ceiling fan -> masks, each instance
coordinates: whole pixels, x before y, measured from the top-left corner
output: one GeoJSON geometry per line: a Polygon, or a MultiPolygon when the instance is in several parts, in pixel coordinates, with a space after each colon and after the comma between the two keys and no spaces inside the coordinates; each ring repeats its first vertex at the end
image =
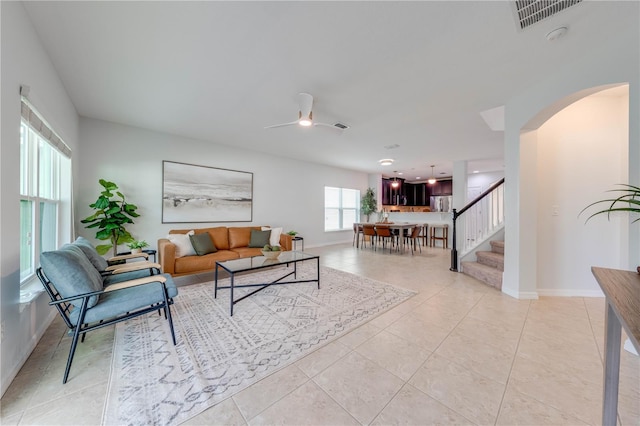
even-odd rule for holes
{"type": "Polygon", "coordinates": [[[341,123],[331,124],[316,122],[313,119],[313,114],[312,110],[313,102],[313,95],[306,93],[299,93],[298,96],[299,109],[298,120],[286,123],[273,125],[264,127],[268,129],[289,126],[294,126],[296,125],[304,127],[318,126],[330,128],[334,130],[341,131],[349,127],[341,123]]]}

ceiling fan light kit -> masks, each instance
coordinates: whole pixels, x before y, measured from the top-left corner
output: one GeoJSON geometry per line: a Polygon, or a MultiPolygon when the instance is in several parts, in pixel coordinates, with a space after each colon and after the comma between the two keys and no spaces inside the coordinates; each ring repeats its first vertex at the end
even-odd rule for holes
{"type": "Polygon", "coordinates": [[[305,127],[317,126],[328,127],[339,132],[349,127],[341,123],[331,124],[315,122],[313,120],[313,114],[312,110],[313,104],[313,96],[303,92],[298,94],[299,112],[297,121],[286,123],[273,125],[264,127],[268,129],[289,126],[293,126],[297,125],[305,127]]]}
{"type": "Polygon", "coordinates": [[[313,124],[312,117],[312,111],[311,113],[310,111],[308,115],[303,116],[301,110],[299,113],[299,117],[298,124],[305,127],[311,126],[313,124]]]}

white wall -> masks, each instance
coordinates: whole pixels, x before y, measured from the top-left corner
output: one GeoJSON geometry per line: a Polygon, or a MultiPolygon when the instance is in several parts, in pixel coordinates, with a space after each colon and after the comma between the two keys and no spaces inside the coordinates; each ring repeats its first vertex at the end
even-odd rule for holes
{"type": "MultiPolygon", "coordinates": [[[[607,45],[595,46],[587,55],[570,63],[558,63],[542,82],[528,87],[517,96],[508,101],[505,108],[505,268],[503,286],[503,292],[519,298],[537,298],[537,277],[526,266],[536,259],[537,253],[536,239],[527,238],[532,226],[537,222],[537,209],[526,208],[525,204],[537,179],[537,168],[526,166],[532,158],[526,155],[528,148],[522,132],[535,130],[554,114],[573,102],[589,94],[596,88],[608,85],[629,83],[629,128],[625,148],[628,154],[628,179],[630,183],[640,183],[640,123],[637,119],[640,114],[640,43],[637,25],[624,26],[607,41],[607,45]]],[[[627,268],[637,265],[640,258],[640,223],[628,226],[629,237],[626,242],[625,252],[621,255],[627,268]]],[[[626,2],[630,15],[639,16],[640,4],[636,2],[626,2]]],[[[579,267],[588,271],[591,265],[585,259],[579,267]]],[[[562,231],[556,238],[563,239],[567,237],[562,231]]],[[[593,289],[592,284],[586,284],[585,290],[593,289]]],[[[594,198],[602,193],[591,191],[594,198]]],[[[535,159],[536,152],[530,152],[535,159]]]]}
{"type": "MultiPolygon", "coordinates": [[[[467,188],[479,188],[480,192],[482,192],[489,188],[489,186],[493,184],[503,178],[504,178],[504,171],[495,171],[491,172],[472,174],[467,175],[467,188]]],[[[471,199],[466,201],[472,201],[471,199]]]]}
{"type": "Polygon", "coordinates": [[[73,151],[74,158],[77,153],[78,116],[47,55],[44,51],[21,2],[4,2],[0,3],[0,30],[2,71],[0,85],[1,89],[0,188],[1,193],[0,240],[0,306],[0,315],[4,332],[1,344],[0,376],[2,394],[6,390],[55,314],[54,309],[47,305],[48,298],[43,294],[29,304],[20,305],[19,258],[19,235],[20,223],[19,208],[20,140],[19,136],[20,120],[20,85],[31,86],[30,100],[73,151]]]}
{"type": "Polygon", "coordinates": [[[537,286],[539,295],[603,295],[588,269],[582,265],[593,265],[622,269],[627,262],[622,258],[621,233],[623,215],[613,217],[609,222],[605,216],[595,217],[585,224],[588,215],[579,215],[581,210],[594,201],[611,197],[605,191],[613,188],[615,184],[627,182],[628,95],[614,97],[597,94],[578,101],[556,114],[537,130],[537,144],[538,163],[537,172],[537,286]]]}
{"type": "Polygon", "coordinates": [[[364,193],[370,183],[368,174],[278,157],[204,141],[195,140],[87,118],[81,118],[80,125],[81,153],[82,159],[79,172],[79,185],[76,200],[76,232],[95,242],[93,230],[85,229],[79,220],[93,213],[88,205],[94,202],[101,188],[97,182],[101,178],[115,182],[130,202],[138,206],[141,217],[135,220],[135,224],[127,228],[136,238],[147,240],[154,249],[157,245],[157,239],[165,236],[170,229],[215,226],[237,226],[260,225],[283,226],[285,231],[296,230],[305,238],[305,247],[352,241],[353,230],[324,233],[324,186],[358,188],[364,193]],[[161,224],[162,166],[163,160],[249,172],[253,172],[253,222],[219,223],[195,223],[161,224]]]}

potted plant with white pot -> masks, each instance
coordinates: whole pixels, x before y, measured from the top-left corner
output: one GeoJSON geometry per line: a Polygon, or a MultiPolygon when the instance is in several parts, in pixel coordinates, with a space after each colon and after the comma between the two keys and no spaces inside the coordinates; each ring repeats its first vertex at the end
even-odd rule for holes
{"type": "Polygon", "coordinates": [[[138,253],[140,253],[144,248],[149,246],[149,244],[144,240],[134,240],[128,243],[127,244],[127,245],[133,254],[138,253]]]}

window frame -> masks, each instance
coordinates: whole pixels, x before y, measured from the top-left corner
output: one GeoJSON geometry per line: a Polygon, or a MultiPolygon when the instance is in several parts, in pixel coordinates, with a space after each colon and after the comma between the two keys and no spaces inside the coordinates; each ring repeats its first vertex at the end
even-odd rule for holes
{"type": "Polygon", "coordinates": [[[47,250],[59,247],[62,242],[64,232],[71,230],[71,160],[50,140],[45,137],[23,115],[20,122],[20,142],[21,146],[19,203],[21,204],[20,213],[20,284],[22,288],[32,281],[40,261],[40,254],[45,246],[47,250]],[[30,222],[25,228],[22,203],[30,203],[30,222]],[[51,239],[43,238],[43,231],[53,235],[51,239]],[[54,229],[50,229],[52,224],[56,225],[54,229]]]}
{"type": "Polygon", "coordinates": [[[324,232],[351,231],[354,222],[350,222],[348,226],[345,227],[345,212],[354,212],[354,221],[357,222],[360,216],[361,191],[359,189],[351,188],[342,188],[340,187],[324,186],[324,213],[325,217],[324,222],[324,232]],[[338,212],[338,228],[328,228],[328,212],[329,210],[338,212]],[[338,190],[338,206],[328,206],[327,190],[338,190]],[[345,191],[352,191],[353,193],[355,207],[350,206],[345,206],[345,191]]]}

